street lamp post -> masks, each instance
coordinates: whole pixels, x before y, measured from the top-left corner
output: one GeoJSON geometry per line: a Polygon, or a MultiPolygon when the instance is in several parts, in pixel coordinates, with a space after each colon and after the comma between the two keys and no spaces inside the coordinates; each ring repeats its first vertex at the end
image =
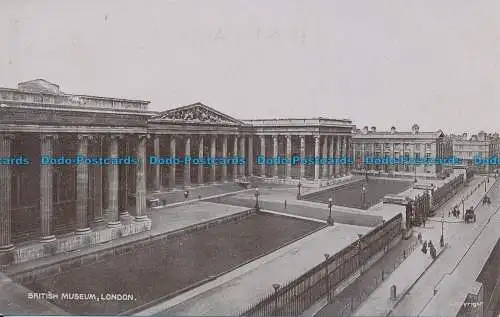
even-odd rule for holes
{"type": "Polygon", "coordinates": [[[416,166],[414,166],[414,182],[417,183],[416,170],[416,166]]]}
{"type": "Polygon", "coordinates": [[[301,198],[301,190],[302,184],[299,182],[297,185],[298,190],[297,199],[300,200],[301,198]]]}
{"type": "Polygon", "coordinates": [[[256,200],[255,207],[256,211],[259,211],[260,209],[259,202],[259,198],[260,192],[259,194],[259,190],[258,186],[255,190],[255,195],[254,193],[256,200]]]}
{"type": "Polygon", "coordinates": [[[465,212],[464,205],[465,201],[466,200],[462,199],[462,216],[464,220],[465,218],[465,212]]]}
{"type": "Polygon", "coordinates": [[[329,215],[327,220],[327,224],[330,226],[333,226],[334,224],[332,216],[332,212],[333,198],[331,197],[330,196],[328,205],[329,209],[329,215]]]}
{"type": "Polygon", "coordinates": [[[487,191],[487,183],[485,179],[484,184],[485,194],[487,191]]]}
{"type": "Polygon", "coordinates": [[[365,207],[365,200],[366,190],[367,190],[365,186],[366,185],[363,185],[362,190],[362,209],[366,208],[365,207]]]}
{"type": "Polygon", "coordinates": [[[330,303],[330,286],[329,279],[328,264],[328,260],[330,256],[330,254],[326,253],[324,254],[325,260],[325,276],[326,280],[327,298],[327,302],[330,303]]]}
{"type": "Polygon", "coordinates": [[[277,316],[278,304],[278,298],[277,294],[279,289],[280,289],[280,284],[273,284],[272,286],[275,292],[274,294],[275,296],[275,307],[274,311],[276,316],[277,316]]]}
{"type": "Polygon", "coordinates": [[[442,217],[441,220],[442,227],[440,240],[440,246],[443,247],[444,247],[444,217],[442,217]]]}

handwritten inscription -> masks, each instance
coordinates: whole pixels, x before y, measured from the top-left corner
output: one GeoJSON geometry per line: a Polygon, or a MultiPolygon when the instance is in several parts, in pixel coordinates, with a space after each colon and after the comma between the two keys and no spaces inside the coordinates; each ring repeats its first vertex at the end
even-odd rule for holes
{"type": "Polygon", "coordinates": [[[241,31],[224,28],[218,28],[212,32],[211,39],[215,41],[284,41],[295,41],[304,44],[307,39],[307,34],[305,30],[297,29],[275,28],[266,29],[258,28],[255,30],[245,31],[241,31]]]}

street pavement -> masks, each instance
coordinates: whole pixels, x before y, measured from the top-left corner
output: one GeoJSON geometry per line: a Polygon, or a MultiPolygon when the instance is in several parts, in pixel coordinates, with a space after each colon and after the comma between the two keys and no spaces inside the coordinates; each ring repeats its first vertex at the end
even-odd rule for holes
{"type": "Polygon", "coordinates": [[[386,278],[391,274],[395,267],[405,260],[404,257],[409,257],[412,248],[418,240],[413,236],[411,239],[403,240],[385,254],[383,258],[376,262],[355,281],[346,288],[339,294],[334,297],[333,301],[322,309],[315,317],[326,317],[349,316],[355,307],[360,304],[360,299],[365,299],[382,282],[382,278],[386,278]]]}
{"type": "MultiPolygon", "coordinates": [[[[446,249],[433,264],[428,253],[425,255],[421,252],[415,252],[383,283],[357,310],[354,315],[357,316],[367,316],[365,315],[378,316],[387,315],[396,303],[389,300],[389,287],[396,284],[398,295],[412,288],[411,293],[420,294],[413,287],[414,282],[422,276],[423,272],[432,270],[439,267],[438,263],[447,262],[440,259],[453,251],[449,251],[457,248],[450,243],[449,246],[451,250],[446,249]]],[[[415,227],[416,233],[421,232],[423,240],[431,240],[440,253],[439,240],[441,233],[441,217],[435,217],[426,223],[426,227],[415,227]]],[[[446,222],[443,227],[445,235],[445,242],[447,242],[457,233],[462,231],[469,232],[476,224],[463,224],[460,219],[450,218],[446,217],[446,222]]],[[[473,180],[469,186],[464,188],[447,202],[438,210],[437,215],[446,214],[449,209],[462,199],[462,196],[469,192],[481,182],[484,178],[478,177],[473,180]]],[[[484,194],[483,187],[474,192],[474,194],[467,199],[465,205],[474,205],[480,201],[484,194]]],[[[413,310],[406,310],[398,312],[394,311],[394,316],[406,316],[415,315],[413,310]]],[[[407,298],[411,295],[407,295],[402,298],[399,296],[401,303],[410,306],[413,302],[407,298]]],[[[482,209],[478,209],[478,224],[480,223],[479,218],[486,219],[482,214],[482,209]]],[[[421,291],[428,293],[432,296],[434,289],[421,291]]],[[[490,182],[487,186],[492,186],[494,182],[490,182]]]]}
{"type": "MultiPolygon", "coordinates": [[[[442,255],[416,283],[410,293],[403,298],[393,311],[392,316],[428,316],[432,315],[443,316],[456,314],[472,285],[482,269],[490,253],[500,236],[498,229],[500,221],[500,216],[498,212],[500,204],[500,182],[496,182],[489,195],[492,201],[491,205],[479,205],[476,210],[477,222],[472,224],[459,223],[449,226],[445,232],[446,240],[450,247],[442,255]],[[437,291],[436,296],[433,290],[437,291]]],[[[483,185],[473,196],[480,198],[484,194],[483,185]]],[[[432,232],[435,237],[440,235],[440,225],[432,232]]]]}

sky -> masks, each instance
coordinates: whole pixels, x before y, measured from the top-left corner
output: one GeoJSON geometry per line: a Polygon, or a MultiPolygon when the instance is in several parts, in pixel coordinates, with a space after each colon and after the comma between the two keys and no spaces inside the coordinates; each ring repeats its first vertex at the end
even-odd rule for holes
{"type": "Polygon", "coordinates": [[[366,125],[388,131],[393,124],[399,130],[410,130],[412,123],[418,123],[422,132],[442,129],[445,133],[488,131],[500,131],[500,1],[496,0],[323,0],[199,0],[195,1],[141,0],[0,0],[0,87],[16,88],[18,82],[42,78],[60,85],[62,91],[69,93],[147,100],[151,101],[150,109],[160,111],[197,102],[201,102],[238,119],[324,117],[350,119],[360,128],[366,125]]]}

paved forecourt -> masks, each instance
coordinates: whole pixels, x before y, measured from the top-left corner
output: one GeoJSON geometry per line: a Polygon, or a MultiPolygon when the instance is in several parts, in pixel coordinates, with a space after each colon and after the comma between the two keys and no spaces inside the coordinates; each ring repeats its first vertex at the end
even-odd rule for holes
{"type": "Polygon", "coordinates": [[[151,213],[152,225],[151,235],[154,235],[177,230],[199,223],[223,217],[229,216],[248,210],[248,208],[214,203],[210,202],[201,201],[174,207],[173,207],[156,210],[151,213]]]}
{"type": "Polygon", "coordinates": [[[146,310],[137,314],[144,316],[159,313],[165,313],[178,316],[214,315],[235,315],[257,302],[272,291],[272,284],[277,283],[283,285],[300,276],[324,260],[324,253],[335,254],[355,241],[359,239],[358,234],[366,234],[371,228],[341,224],[337,224],[332,227],[328,227],[262,258],[252,262],[198,288],[183,294],[178,297],[146,310]]]}
{"type": "MultiPolygon", "coordinates": [[[[397,302],[389,300],[390,286],[396,285],[398,296],[398,301],[407,301],[410,306],[412,301],[406,299],[416,294],[413,284],[423,275],[425,271],[433,269],[441,260],[446,255],[450,252],[451,248],[448,251],[448,246],[455,248],[450,242],[438,259],[434,264],[429,254],[423,254],[419,249],[414,252],[388,277],[386,281],[377,288],[362,305],[360,305],[353,316],[386,316],[393,309],[397,302]],[[403,293],[411,288],[412,290],[402,298],[403,293]]],[[[415,227],[416,233],[421,232],[424,240],[431,240],[439,253],[442,252],[439,243],[441,232],[441,223],[436,221],[442,218],[430,218],[425,227],[415,227]]],[[[465,224],[458,221],[450,221],[444,225],[445,233],[445,243],[455,234],[463,230],[470,231],[472,224],[465,224]]],[[[470,185],[464,188],[441,207],[436,214],[441,214],[441,209],[447,210],[461,200],[463,195],[484,179],[478,177],[472,181],[470,185]]],[[[474,205],[478,204],[484,195],[484,191],[479,190],[466,200],[466,204],[474,205]]],[[[414,315],[414,312],[404,312],[398,313],[394,311],[393,316],[414,315]]],[[[432,295],[433,291],[432,286],[431,289],[424,291],[432,295]]],[[[489,187],[493,186],[493,182],[490,182],[489,187]]],[[[434,285],[431,280],[429,285],[434,285]]],[[[476,210],[480,214],[481,210],[476,210]]]]}

